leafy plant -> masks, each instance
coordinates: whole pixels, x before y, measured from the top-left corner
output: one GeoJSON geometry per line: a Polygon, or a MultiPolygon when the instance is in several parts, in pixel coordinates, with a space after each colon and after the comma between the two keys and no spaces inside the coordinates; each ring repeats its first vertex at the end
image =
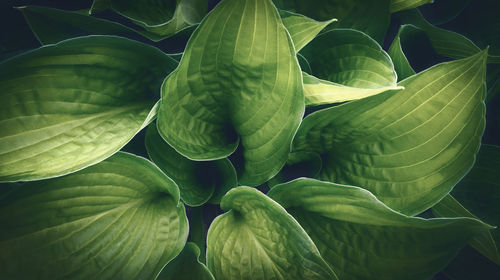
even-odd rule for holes
{"type": "Polygon", "coordinates": [[[499,233],[500,149],[494,130],[499,121],[497,105],[500,53],[497,31],[498,17],[485,11],[477,29],[466,27],[461,34],[445,25],[463,16],[472,4],[467,1],[358,0],[310,1],[232,0],[210,1],[198,0],[130,1],[96,0],[82,9],[69,10],[25,4],[7,8],[14,19],[22,14],[31,30],[1,41],[0,93],[0,279],[431,279],[496,279],[500,277],[499,233]],[[35,35],[41,46],[27,42],[35,35]]]}

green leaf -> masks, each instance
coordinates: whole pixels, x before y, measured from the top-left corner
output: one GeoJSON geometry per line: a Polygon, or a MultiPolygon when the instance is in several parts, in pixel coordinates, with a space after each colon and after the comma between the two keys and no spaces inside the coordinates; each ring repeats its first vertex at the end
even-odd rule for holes
{"type": "Polygon", "coordinates": [[[193,242],[188,242],[180,254],[173,260],[164,267],[162,271],[156,279],[159,280],[166,280],[170,279],[181,280],[216,280],[212,275],[208,269],[204,264],[200,262],[199,258],[200,254],[200,250],[193,242]]]}
{"type": "Polygon", "coordinates": [[[291,152],[286,163],[282,170],[274,177],[267,182],[269,187],[272,187],[278,184],[290,181],[297,178],[302,177],[314,177],[318,175],[321,169],[322,163],[321,158],[318,154],[314,153],[306,152],[291,152]]]}
{"type": "Polygon", "coordinates": [[[315,112],[304,119],[295,138],[293,151],[302,151],[315,152],[322,155],[323,167],[318,177],[323,180],[337,183],[360,186],[372,192],[379,199],[390,207],[405,214],[412,215],[419,213],[440,201],[466,173],[471,167],[478,150],[485,123],[485,107],[483,102],[485,95],[484,76],[487,53],[485,51],[468,58],[440,64],[407,79],[399,83],[406,88],[398,92],[387,92],[315,112]]]}
{"type": "Polygon", "coordinates": [[[182,155],[195,160],[211,160],[223,158],[233,153],[240,142],[244,161],[242,169],[238,175],[240,184],[258,185],[266,181],[277,173],[285,163],[290,149],[290,144],[303,115],[304,109],[301,72],[297,61],[293,44],[275,8],[269,0],[223,0],[206,17],[190,39],[178,68],[166,79],[163,85],[157,125],[161,136],[182,155]]]}
{"type": "Polygon", "coordinates": [[[156,41],[164,39],[165,37],[152,32],[135,30],[115,22],[93,17],[75,12],[60,10],[52,8],[34,6],[18,7],[23,14],[31,29],[38,39],[43,44],[53,44],[74,37],[90,35],[114,35],[133,38],[137,37],[137,35],[141,35],[151,40],[156,41]]]}
{"type": "Polygon", "coordinates": [[[363,32],[367,34],[378,42],[383,43],[390,21],[390,16],[389,9],[391,0],[381,0],[377,1],[369,0],[352,0],[348,1],[342,0],[315,0],[313,3],[309,0],[273,0],[277,7],[281,9],[290,11],[305,15],[316,20],[325,21],[335,18],[339,21],[329,25],[328,29],[345,28],[355,29],[363,32]]]}
{"type": "MultiPolygon", "coordinates": [[[[455,199],[451,195],[447,195],[447,196],[437,204],[433,206],[432,211],[437,217],[469,217],[479,219],[471,213],[466,209],[455,199]]],[[[500,265],[500,256],[494,240],[490,231],[486,232],[482,232],[473,238],[469,243],[471,246],[480,252],[494,262],[500,265]]]]}
{"type": "Polygon", "coordinates": [[[154,279],[161,269],[182,250],[188,236],[188,227],[184,207],[179,201],[179,192],[176,184],[150,162],[134,155],[120,152],[100,163],[75,173],[55,179],[27,183],[0,201],[0,272],[7,279],[154,279]]]}
{"type": "Polygon", "coordinates": [[[303,73],[304,93],[306,100],[306,105],[317,105],[342,102],[364,98],[373,95],[389,90],[402,89],[396,85],[397,76],[390,58],[374,40],[361,32],[348,29],[336,29],[321,34],[305,47],[301,52],[309,63],[313,76],[303,73]]]}
{"type": "Polygon", "coordinates": [[[203,18],[207,12],[208,4],[207,0],[165,0],[161,1],[153,0],[110,0],[112,9],[116,12],[130,19],[134,22],[148,31],[166,37],[174,34],[188,27],[199,23],[203,18]]]}
{"type": "Polygon", "coordinates": [[[427,279],[446,265],[474,234],[487,230],[490,227],[476,219],[466,218],[444,219],[424,219],[402,215],[387,207],[369,192],[361,188],[324,182],[311,179],[299,179],[288,183],[276,186],[267,194],[291,213],[304,228],[315,243],[324,258],[338,273],[340,279],[373,279],[374,275],[379,279],[427,279]]]}
{"type": "MultiPolygon", "coordinates": [[[[447,217],[466,216],[476,216],[488,223],[496,226],[500,226],[500,179],[498,173],[500,169],[500,147],[489,145],[482,145],[473,168],[453,190],[452,194],[456,201],[450,197],[445,199],[437,205],[433,207],[433,212],[438,215],[447,217]]],[[[498,249],[500,242],[500,230],[497,228],[490,232],[494,240],[494,244],[488,243],[489,236],[479,238],[471,245],[494,262],[500,264],[499,252],[498,249]]]]}
{"type": "Polygon", "coordinates": [[[228,192],[221,202],[221,209],[230,211],[216,218],[210,226],[207,239],[207,264],[217,280],[229,279],[233,280],[240,279],[337,279],[336,275],[321,257],[315,245],[296,221],[278,204],[257,190],[249,187],[238,187],[228,192]]]}
{"type": "Polygon", "coordinates": [[[332,19],[325,21],[319,22],[315,20],[302,15],[283,10],[279,10],[282,21],[284,25],[288,31],[294,44],[296,52],[300,51],[303,47],[316,37],[316,35],[328,25],[333,22],[338,20],[332,19]]]}
{"type": "MultiPolygon", "coordinates": [[[[472,0],[438,0],[433,3],[433,5],[424,6],[424,9],[421,10],[425,18],[431,23],[435,25],[441,25],[449,22],[454,19],[458,16],[461,15],[464,10],[469,4],[472,0]]],[[[471,10],[476,13],[480,14],[477,9],[473,8],[471,10]]],[[[485,1],[474,1],[481,4],[481,5],[485,3],[485,1]]],[[[469,25],[470,21],[466,24],[469,25]]],[[[469,10],[469,8],[466,9],[469,10]]]]}
{"type": "Polygon", "coordinates": [[[111,0],[94,0],[90,9],[89,10],[89,14],[91,14],[104,11],[111,8],[111,0]]]}
{"type": "Polygon", "coordinates": [[[416,73],[411,66],[406,57],[403,51],[402,46],[401,40],[405,37],[411,37],[414,31],[419,29],[411,25],[402,25],[398,31],[398,32],[394,39],[389,48],[388,53],[391,58],[394,65],[395,71],[397,72],[398,80],[402,80],[408,78],[416,73]]]}
{"type": "Polygon", "coordinates": [[[404,10],[411,9],[418,7],[425,4],[433,3],[435,1],[433,0],[391,0],[390,5],[390,12],[392,13],[404,10]]]}
{"type": "Polygon", "coordinates": [[[149,156],[157,166],[171,178],[173,179],[180,188],[181,198],[183,202],[190,206],[198,206],[203,204],[211,199],[212,202],[218,203],[222,197],[229,189],[237,186],[236,173],[231,163],[228,159],[206,162],[193,161],[186,158],[179,154],[162,139],[157,130],[155,125],[151,124],[148,128],[146,134],[145,143],[149,156]]]}
{"type": "Polygon", "coordinates": [[[390,90],[399,90],[404,88],[397,85],[374,88],[364,88],[345,86],[341,84],[331,82],[326,80],[322,80],[303,72],[303,78],[305,102],[307,106],[313,106],[325,104],[339,103],[349,101],[360,99],[390,90]]]}
{"type": "Polygon", "coordinates": [[[155,48],[125,38],[102,36],[91,36],[64,41],[55,45],[49,45],[13,58],[0,64],[0,157],[0,181],[33,180],[58,176],[76,171],[103,160],[122,148],[134,135],[150,122],[155,115],[156,110],[151,110],[157,99],[154,94],[159,90],[161,79],[176,67],[176,62],[155,48]]]}

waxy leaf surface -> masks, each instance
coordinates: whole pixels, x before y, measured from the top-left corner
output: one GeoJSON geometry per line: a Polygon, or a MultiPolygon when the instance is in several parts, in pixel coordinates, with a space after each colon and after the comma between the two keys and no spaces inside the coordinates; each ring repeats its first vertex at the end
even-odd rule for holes
{"type": "Polygon", "coordinates": [[[336,275],[322,258],[314,244],[294,218],[289,215],[281,206],[257,190],[249,187],[238,187],[228,192],[221,202],[221,209],[230,211],[216,218],[212,223],[209,230],[207,240],[207,266],[218,280],[229,279],[233,280],[242,279],[337,279],[336,275]]]}
{"type": "Polygon", "coordinates": [[[0,64],[0,157],[0,181],[33,180],[58,176],[73,172],[103,160],[122,148],[137,132],[150,122],[154,115],[153,106],[158,98],[155,93],[159,91],[161,79],[176,67],[176,62],[157,49],[137,42],[122,38],[105,36],[91,36],[64,41],[55,45],[50,45],[13,58],[0,64]]]}
{"type": "Polygon", "coordinates": [[[193,242],[188,242],[180,254],[174,259],[164,267],[162,271],[156,279],[157,280],[195,280],[215,280],[212,274],[204,264],[200,262],[199,258],[200,254],[200,250],[193,242]]]}
{"type": "Polygon", "coordinates": [[[223,0],[208,14],[190,39],[178,67],[165,81],[162,87],[162,98],[159,109],[157,125],[161,136],[182,155],[195,160],[211,160],[223,158],[233,153],[240,142],[244,162],[239,169],[239,180],[240,184],[259,185],[275,175],[284,164],[290,150],[290,144],[303,115],[304,107],[301,72],[297,61],[293,44],[273,4],[268,0],[223,0]]]}
{"type": "Polygon", "coordinates": [[[180,253],[187,239],[188,227],[184,207],[179,201],[179,191],[175,183],[150,162],[142,158],[121,152],[100,163],[75,173],[58,178],[35,182],[30,182],[20,186],[0,201],[0,270],[4,279],[154,279],[164,265],[180,253]]]}
{"type": "Polygon", "coordinates": [[[468,58],[440,64],[400,82],[406,89],[396,92],[387,92],[315,112],[304,119],[294,140],[294,151],[304,151],[315,152],[322,155],[323,165],[319,178],[326,181],[363,187],[370,191],[390,207],[405,214],[413,215],[419,213],[432,206],[442,199],[467,172],[473,164],[484,128],[485,118],[485,108],[484,104],[485,90],[484,78],[485,74],[486,51],[468,58]]]}
{"type": "Polygon", "coordinates": [[[288,183],[276,186],[267,194],[295,217],[313,240],[323,256],[339,274],[339,278],[348,280],[375,279],[395,279],[421,280],[427,279],[446,265],[474,234],[488,230],[488,226],[478,220],[469,218],[441,219],[426,219],[405,216],[394,211],[383,204],[369,192],[361,188],[324,182],[311,179],[299,179],[288,183]]]}
{"type": "Polygon", "coordinates": [[[203,162],[190,160],[179,154],[163,140],[157,131],[156,126],[152,124],[148,128],[146,134],[145,142],[148,153],[153,162],[168,176],[179,186],[181,198],[188,206],[199,206],[210,200],[212,202],[219,203],[223,195],[230,189],[237,185],[236,172],[229,159],[222,159],[215,161],[203,162]]]}

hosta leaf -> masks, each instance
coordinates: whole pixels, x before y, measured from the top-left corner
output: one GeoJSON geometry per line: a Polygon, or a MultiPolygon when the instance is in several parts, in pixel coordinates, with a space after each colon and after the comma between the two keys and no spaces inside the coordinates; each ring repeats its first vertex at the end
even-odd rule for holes
{"type": "MultiPolygon", "coordinates": [[[[451,198],[448,198],[433,207],[433,212],[443,217],[469,216],[473,214],[490,224],[496,226],[500,226],[500,179],[498,173],[500,169],[500,147],[489,145],[482,145],[478,155],[474,166],[468,174],[453,190],[452,195],[457,201],[451,198]]],[[[491,233],[495,242],[494,244],[489,244],[484,238],[476,241],[476,243],[471,243],[471,245],[493,261],[500,264],[498,248],[500,243],[500,230],[496,227],[491,233]]]]}
{"type": "Polygon", "coordinates": [[[390,58],[374,40],[361,32],[348,29],[338,29],[329,31],[318,36],[300,52],[308,61],[314,76],[304,74],[304,93],[307,105],[315,105],[348,101],[362,98],[393,89],[401,89],[396,85],[397,76],[390,58]]]}
{"type": "Polygon", "coordinates": [[[476,219],[466,218],[444,219],[425,219],[406,216],[393,211],[378,200],[369,192],[361,188],[336,184],[309,179],[299,179],[288,183],[276,186],[267,194],[288,210],[303,227],[318,247],[322,255],[338,273],[340,279],[374,279],[374,275],[378,279],[427,279],[446,265],[474,234],[487,230],[490,227],[476,219]]]}
{"type": "MultiPolygon", "coordinates": [[[[422,6],[420,10],[428,21],[433,24],[438,25],[444,24],[452,20],[462,13],[472,0],[440,0],[438,1],[434,1],[433,5],[428,5],[422,6]]],[[[477,1],[482,5],[485,1],[477,1]]],[[[477,13],[477,8],[473,10],[477,13]]],[[[470,24],[470,22],[467,23],[470,24]]]]}
{"type": "Polygon", "coordinates": [[[337,279],[334,273],[322,258],[314,244],[297,222],[278,204],[255,189],[247,187],[238,187],[228,192],[221,202],[221,209],[230,211],[216,218],[210,226],[207,239],[207,264],[217,280],[229,279],[233,280],[240,279],[337,279]]]}
{"type": "Polygon", "coordinates": [[[401,41],[405,36],[411,36],[412,32],[418,28],[411,25],[402,25],[390,46],[388,52],[391,58],[394,65],[395,71],[397,72],[398,80],[402,80],[411,76],[415,74],[415,72],[408,61],[403,51],[401,41]]]}
{"type": "Polygon", "coordinates": [[[153,0],[110,0],[112,9],[118,13],[129,18],[137,24],[141,26],[148,31],[163,36],[170,36],[188,27],[199,23],[205,15],[207,11],[207,0],[165,0],[161,1],[153,0]]]}
{"type": "Polygon", "coordinates": [[[166,280],[170,279],[177,280],[216,280],[205,265],[199,261],[200,250],[193,242],[188,242],[180,254],[173,260],[165,266],[160,274],[156,279],[159,280],[166,280]]]}
{"type": "Polygon", "coordinates": [[[81,14],[76,12],[60,10],[46,7],[27,6],[18,8],[23,14],[31,29],[38,39],[43,44],[51,44],[75,37],[89,35],[113,35],[134,38],[138,35],[144,36],[154,41],[158,41],[164,38],[164,36],[160,36],[152,32],[135,30],[115,22],[110,21],[81,14]]]}
{"type": "Polygon", "coordinates": [[[392,13],[404,10],[411,9],[418,7],[425,4],[433,3],[435,1],[433,0],[391,0],[390,5],[390,12],[392,13]]]}
{"type": "Polygon", "coordinates": [[[352,0],[348,1],[342,0],[317,0],[313,3],[308,0],[272,0],[278,8],[302,14],[316,20],[325,21],[334,18],[338,19],[338,22],[332,23],[328,28],[349,28],[358,30],[367,34],[378,42],[383,43],[386,32],[389,25],[390,19],[389,9],[391,0],[381,0],[377,1],[369,0],[352,0]]]}
{"type": "Polygon", "coordinates": [[[97,12],[101,12],[111,8],[111,0],[94,0],[89,10],[89,14],[95,13],[97,12]]]}
{"type": "MultiPolygon", "coordinates": [[[[447,196],[432,208],[432,212],[438,217],[469,217],[479,219],[471,213],[466,209],[455,199],[451,195],[447,195],[447,196]]],[[[486,232],[483,232],[475,236],[469,243],[472,247],[476,249],[495,263],[500,264],[500,258],[497,247],[493,238],[490,231],[486,232]]]]}
{"type": "Polygon", "coordinates": [[[239,179],[241,184],[258,185],[266,181],[277,173],[286,161],[290,148],[290,144],[304,112],[304,104],[301,73],[295,54],[293,44],[275,8],[269,0],[222,0],[204,20],[190,39],[178,68],[165,81],[162,88],[162,95],[157,124],[158,130],[164,139],[180,153],[191,159],[200,160],[212,160],[225,157],[233,153],[240,141],[244,162],[239,179]]]}
{"type": "Polygon", "coordinates": [[[160,86],[161,79],[176,67],[176,62],[155,48],[125,38],[102,36],[92,36],[68,40],[55,45],[50,45],[16,57],[0,64],[0,152],[0,181],[32,180],[52,177],[70,173],[96,163],[110,156],[122,147],[154,117],[155,110],[151,110],[157,99],[154,97],[160,86]]]}
{"type": "Polygon", "coordinates": [[[315,112],[304,119],[294,141],[294,151],[304,151],[315,152],[322,155],[323,167],[319,176],[322,180],[345,184],[360,186],[369,190],[390,207],[408,215],[416,214],[432,206],[444,197],[472,166],[484,128],[485,116],[485,108],[484,104],[485,90],[484,79],[486,51],[468,58],[440,64],[407,79],[399,83],[406,88],[398,92],[387,92],[315,112]]]}
{"type": "Polygon", "coordinates": [[[280,15],[283,23],[286,28],[290,34],[292,40],[294,44],[296,52],[300,51],[300,50],[312,40],[313,40],[316,35],[328,25],[337,19],[331,19],[326,21],[320,22],[302,15],[283,10],[280,10],[280,15]]]}
{"type": "Polygon", "coordinates": [[[181,198],[188,206],[198,206],[205,203],[212,198],[213,202],[218,203],[224,194],[230,189],[237,185],[236,173],[232,165],[227,158],[215,161],[203,162],[189,160],[178,153],[164,141],[158,133],[155,125],[150,125],[147,130],[146,135],[145,142],[148,153],[150,157],[162,170],[166,174],[176,182],[180,189],[181,198]]]}
{"type": "Polygon", "coordinates": [[[187,239],[188,227],[184,207],[179,201],[179,192],[177,186],[155,166],[143,158],[121,152],[100,163],[75,173],[58,178],[28,183],[18,188],[0,202],[0,270],[6,279],[153,279],[167,262],[175,257],[182,249],[187,239]]]}
{"type": "Polygon", "coordinates": [[[269,187],[273,187],[274,186],[281,183],[287,182],[300,177],[308,177],[312,178],[318,175],[321,169],[322,165],[321,157],[317,153],[303,152],[291,152],[286,163],[282,170],[274,177],[267,182],[269,187]]]}
{"type": "Polygon", "coordinates": [[[306,105],[311,106],[326,104],[337,103],[359,99],[378,94],[388,90],[397,90],[404,89],[398,85],[374,88],[364,88],[345,86],[341,84],[335,83],[325,80],[319,79],[304,72],[303,73],[304,93],[306,105]]]}

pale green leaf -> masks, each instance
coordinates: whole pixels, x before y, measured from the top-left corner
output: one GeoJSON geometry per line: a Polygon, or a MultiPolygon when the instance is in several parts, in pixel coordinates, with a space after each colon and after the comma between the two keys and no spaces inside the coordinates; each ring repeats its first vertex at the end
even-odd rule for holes
{"type": "Polygon", "coordinates": [[[239,170],[239,180],[241,184],[258,185],[266,181],[277,173],[285,163],[290,149],[290,144],[303,115],[304,107],[301,72],[296,57],[292,41],[283,25],[276,9],[269,0],[223,0],[206,17],[190,39],[178,67],[165,81],[162,88],[162,95],[157,124],[161,136],[182,155],[195,160],[211,160],[223,158],[234,152],[239,142],[244,161],[243,166],[239,170]]]}
{"type": "Polygon", "coordinates": [[[375,279],[395,279],[420,280],[427,279],[446,265],[474,234],[488,230],[490,227],[476,219],[466,218],[442,219],[424,219],[402,215],[390,209],[369,192],[358,187],[341,185],[309,179],[299,179],[288,183],[276,186],[267,194],[279,203],[296,218],[313,240],[323,256],[339,274],[339,278],[347,280],[375,279]]]}
{"type": "Polygon", "coordinates": [[[313,1],[307,0],[273,0],[277,7],[281,9],[290,11],[305,15],[316,20],[325,21],[335,18],[339,21],[329,25],[328,29],[341,28],[347,28],[359,30],[367,34],[378,42],[383,43],[390,21],[390,0],[351,0],[347,1],[343,0],[317,0],[313,1]]]}
{"type": "Polygon", "coordinates": [[[390,5],[390,12],[392,13],[404,10],[411,9],[418,7],[425,4],[433,3],[435,1],[433,0],[391,0],[390,5]]]}
{"type": "MultiPolygon", "coordinates": [[[[500,226],[500,179],[498,173],[500,169],[500,147],[489,145],[482,145],[473,168],[453,190],[452,194],[455,199],[448,197],[433,207],[433,212],[441,216],[447,217],[466,216],[476,216],[488,223],[495,226],[500,226]]],[[[500,243],[500,231],[498,228],[491,231],[494,240],[494,244],[488,243],[492,236],[486,236],[475,241],[471,245],[483,254],[498,264],[500,264],[498,248],[500,243]]]]}
{"type": "Polygon", "coordinates": [[[306,105],[311,106],[326,104],[337,103],[360,99],[390,90],[399,90],[404,88],[396,85],[392,86],[383,86],[375,88],[364,88],[345,86],[341,84],[331,82],[326,80],[322,80],[303,72],[304,93],[306,105]]]}
{"type": "Polygon", "coordinates": [[[157,93],[160,87],[161,79],[176,67],[176,62],[157,49],[137,42],[122,38],[105,36],[91,36],[64,41],[58,44],[46,46],[10,59],[0,64],[0,157],[0,181],[33,180],[58,176],[73,172],[103,160],[122,148],[134,135],[151,121],[155,112],[152,108],[158,98],[157,93]]]}
{"type": "Polygon", "coordinates": [[[478,150],[485,123],[485,108],[484,104],[485,90],[484,78],[487,53],[485,51],[465,59],[440,64],[402,81],[399,85],[406,88],[398,92],[387,92],[315,112],[304,119],[294,140],[294,151],[304,151],[315,152],[322,155],[323,167],[319,177],[323,180],[337,183],[360,186],[367,189],[390,207],[405,214],[411,215],[419,213],[440,201],[466,173],[471,167],[478,150]]]}
{"type": "Polygon", "coordinates": [[[411,76],[416,73],[411,66],[406,57],[404,53],[402,48],[402,44],[401,40],[402,40],[407,36],[411,36],[417,28],[411,25],[402,25],[398,31],[397,35],[395,37],[389,48],[388,53],[391,58],[398,76],[398,80],[402,80],[411,76]]]}
{"type": "Polygon", "coordinates": [[[146,133],[145,144],[149,155],[153,162],[159,166],[162,171],[176,182],[180,189],[181,198],[188,206],[198,206],[203,204],[209,200],[218,204],[224,194],[230,189],[237,186],[236,173],[231,163],[228,159],[221,159],[216,161],[202,162],[189,160],[178,153],[164,141],[158,133],[155,125],[151,124],[148,128],[146,133]]]}
{"type": "Polygon", "coordinates": [[[189,232],[184,207],[179,201],[179,191],[175,183],[150,162],[142,158],[129,154],[120,152],[98,164],[69,175],[53,179],[27,183],[21,186],[0,201],[0,269],[3,279],[154,279],[165,264],[178,255],[184,246],[189,232]]]}
{"type": "Polygon", "coordinates": [[[306,100],[306,105],[316,105],[348,101],[363,98],[389,90],[402,89],[396,85],[397,77],[393,64],[388,54],[383,51],[376,41],[359,31],[348,29],[336,29],[321,34],[306,46],[301,52],[309,63],[313,76],[303,73],[304,93],[306,100]]]}
{"type": "Polygon", "coordinates": [[[168,279],[177,280],[215,280],[212,274],[204,264],[200,262],[199,258],[200,254],[200,250],[193,242],[188,242],[180,254],[173,260],[164,267],[162,271],[156,279],[157,280],[170,280],[168,279]]]}
{"type": "MultiPolygon", "coordinates": [[[[432,211],[437,217],[469,217],[479,219],[471,213],[466,209],[455,199],[450,195],[445,196],[439,203],[433,206],[432,211]]],[[[492,236],[490,231],[486,232],[482,232],[474,237],[469,243],[471,246],[487,257],[494,262],[500,265],[500,257],[495,241],[492,236]]]]}
{"type": "Polygon", "coordinates": [[[294,44],[296,52],[300,51],[307,44],[316,37],[316,35],[328,25],[333,22],[338,20],[332,19],[325,21],[320,22],[302,15],[283,10],[280,10],[280,14],[282,21],[284,25],[288,31],[294,44]]]}
{"type": "Polygon", "coordinates": [[[221,209],[230,211],[216,218],[212,223],[208,232],[207,243],[207,265],[217,280],[258,279],[337,279],[336,275],[321,257],[315,245],[296,221],[278,204],[257,190],[249,187],[238,187],[228,192],[221,202],[221,209]]]}

